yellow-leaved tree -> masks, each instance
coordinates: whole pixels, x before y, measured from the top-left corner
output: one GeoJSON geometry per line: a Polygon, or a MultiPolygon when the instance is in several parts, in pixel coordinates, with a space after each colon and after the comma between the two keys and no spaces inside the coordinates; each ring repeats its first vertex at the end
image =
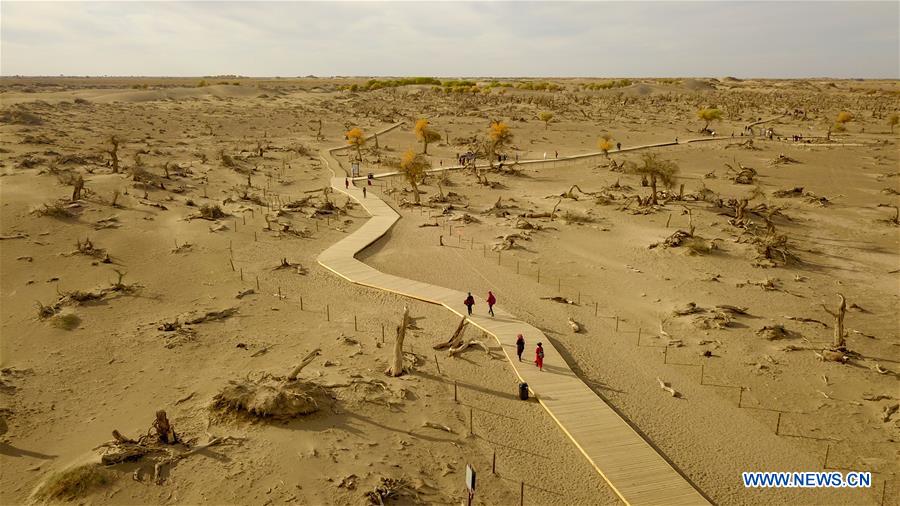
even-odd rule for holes
{"type": "Polygon", "coordinates": [[[709,132],[709,125],[712,121],[716,121],[721,120],[722,116],[722,111],[716,108],[703,108],[698,111],[697,115],[699,119],[703,120],[705,124],[701,132],[709,132]]]}
{"type": "Polygon", "coordinates": [[[418,120],[417,119],[414,130],[417,140],[423,143],[423,154],[427,154],[428,143],[440,141],[441,135],[436,131],[429,127],[429,121],[423,118],[418,120]]]}
{"type": "Polygon", "coordinates": [[[545,123],[545,131],[548,127],[549,123],[555,115],[551,112],[546,111],[544,112],[539,113],[538,117],[541,121],[545,123]]]}
{"type": "Polygon", "coordinates": [[[679,168],[674,162],[659,158],[656,154],[646,153],[641,156],[642,165],[632,167],[632,171],[639,175],[649,176],[650,180],[651,194],[651,203],[658,206],[657,188],[658,182],[667,188],[672,188],[675,184],[679,168]]]}
{"type": "Polygon", "coordinates": [[[846,131],[846,123],[853,121],[854,117],[851,113],[845,111],[841,111],[837,116],[835,122],[834,131],[841,132],[846,131]]]}
{"type": "Polygon", "coordinates": [[[365,135],[362,129],[358,127],[354,127],[346,133],[348,145],[355,147],[357,154],[359,160],[362,161],[361,151],[361,147],[365,144],[366,140],[365,135]]]}
{"type": "Polygon", "coordinates": [[[614,144],[611,135],[607,133],[602,135],[598,140],[598,144],[597,145],[599,149],[603,152],[606,157],[608,157],[608,152],[613,148],[614,144]]]}
{"type": "Polygon", "coordinates": [[[400,169],[413,191],[416,205],[420,203],[420,193],[418,187],[418,183],[424,175],[426,170],[429,166],[427,159],[421,154],[417,154],[410,147],[403,155],[400,162],[400,169]]]}
{"type": "Polygon", "coordinates": [[[842,111],[838,113],[833,123],[826,118],[824,121],[827,130],[826,135],[826,139],[830,141],[832,132],[842,132],[846,131],[846,123],[853,121],[854,118],[852,114],[846,111],[842,111]]]}
{"type": "Polygon", "coordinates": [[[493,167],[493,160],[494,156],[497,152],[501,151],[511,143],[513,135],[509,127],[504,122],[497,120],[492,120],[489,129],[489,155],[488,153],[490,167],[493,167]]]}

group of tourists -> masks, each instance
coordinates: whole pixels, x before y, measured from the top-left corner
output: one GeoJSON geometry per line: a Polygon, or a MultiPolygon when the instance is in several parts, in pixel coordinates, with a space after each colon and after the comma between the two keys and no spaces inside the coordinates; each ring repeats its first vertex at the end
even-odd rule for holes
{"type": "MultiPolygon", "coordinates": [[[[535,351],[535,358],[534,362],[541,372],[543,368],[544,350],[541,342],[538,342],[535,351]]],[[[521,363],[525,347],[525,339],[522,333],[517,335],[516,346],[516,350],[518,359],[521,363]]],[[[471,292],[468,292],[463,304],[467,307],[467,312],[469,316],[473,316],[473,308],[475,304],[475,300],[471,292]]],[[[488,307],[488,313],[494,318],[493,306],[498,302],[492,291],[488,291],[488,295],[486,300],[488,307]]]]}
{"type": "MultiPolygon", "coordinates": [[[[471,292],[468,292],[466,299],[464,300],[464,304],[467,308],[468,314],[470,317],[473,313],[473,308],[475,304],[475,300],[471,292]]],[[[496,303],[496,298],[492,292],[493,291],[488,291],[488,296],[486,299],[489,308],[488,312],[492,317],[494,316],[493,307],[496,303]]]]}
{"type": "MultiPolygon", "coordinates": [[[[544,350],[541,342],[538,342],[535,351],[535,357],[534,364],[538,367],[541,372],[543,368],[544,350]]],[[[523,334],[517,334],[516,346],[518,361],[522,362],[522,357],[525,347],[525,340],[523,334]]]]}
{"type": "Polygon", "coordinates": [[[469,164],[474,162],[476,158],[476,154],[471,151],[461,154],[457,154],[457,158],[459,166],[465,166],[469,164]]]}

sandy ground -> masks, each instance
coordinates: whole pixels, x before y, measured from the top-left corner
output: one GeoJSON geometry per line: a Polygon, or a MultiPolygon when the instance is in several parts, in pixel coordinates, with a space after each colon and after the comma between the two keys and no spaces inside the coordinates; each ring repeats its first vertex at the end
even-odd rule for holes
{"type": "MultiPolygon", "coordinates": [[[[366,219],[361,209],[333,196],[339,214],[322,213],[327,176],[316,151],[340,143],[351,125],[370,131],[403,119],[410,125],[366,145],[366,166],[379,173],[416,141],[411,124],[424,115],[446,139],[429,147],[432,166],[449,165],[473,134],[485,135],[488,118],[503,118],[515,135],[508,152],[522,159],[596,151],[597,137],[606,132],[624,146],[698,137],[697,107],[716,104],[730,111],[711,127],[730,139],[655,149],[678,165],[687,196],[704,187],[724,199],[746,197],[757,185],[764,195],[750,201],[784,208],[775,223],[801,262],[770,268],[753,267],[753,245],[734,241],[742,232],[729,223],[728,208],[690,198],[647,208],[589,197],[558,199],[574,184],[589,193],[620,183],[611,196],[648,195],[635,174],[611,171],[604,157],[526,167],[517,175],[486,173],[496,188],[478,184],[473,174],[454,171],[440,187],[459,196],[423,209],[398,205],[412,196],[398,177],[376,183],[405,219],[364,255],[367,262],[387,272],[481,294],[493,289],[503,307],[543,329],[583,379],[642,432],[703,492],[719,504],[818,503],[897,504],[898,416],[881,417],[898,399],[898,227],[889,223],[900,187],[897,146],[883,116],[898,109],[896,82],[642,82],[625,89],[585,92],[563,79],[570,91],[440,95],[415,87],[355,94],[335,91],[342,82],[316,79],[253,81],[196,88],[183,80],[142,81],[149,89],[133,89],[130,80],[3,80],[0,273],[3,440],[0,453],[2,503],[23,503],[40,482],[110,439],[113,428],[135,438],[147,430],[157,409],[165,409],[182,437],[202,444],[212,434],[243,439],[211,448],[171,466],[162,485],[130,477],[140,463],[113,465],[114,483],[85,492],[89,503],[356,503],[384,477],[408,479],[410,502],[460,503],[466,462],[479,469],[478,504],[513,504],[523,481],[531,504],[612,504],[618,499],[538,404],[515,399],[515,378],[505,363],[475,350],[453,360],[430,346],[448,337],[457,323],[447,311],[345,283],[315,264],[316,255],[366,219]],[[315,347],[323,352],[301,375],[323,384],[370,381],[332,390],[333,398],[312,415],[283,422],[222,415],[209,407],[213,396],[231,381],[266,373],[285,374],[315,347]],[[821,470],[823,466],[876,472],[874,487],[861,490],[744,490],[739,478],[743,470],[821,470]],[[744,125],[798,108],[805,111],[768,124],[780,135],[822,136],[822,119],[849,110],[857,117],[827,145],[755,138],[754,149],[739,146],[744,125]],[[135,289],[61,309],[78,324],[66,331],[60,317],[39,318],[35,300],[49,306],[63,293],[112,286],[119,270],[135,289]],[[394,379],[382,375],[403,305],[418,319],[408,344],[411,373],[394,379]],[[821,362],[814,355],[831,344],[834,321],[820,304],[834,310],[838,291],[846,296],[849,363],[821,362]],[[690,301],[706,309],[722,303],[748,309],[723,328],[704,328],[694,315],[671,315],[690,301]],[[551,210],[560,199],[559,216],[526,220],[543,228],[506,251],[491,251],[499,236],[515,232],[518,213],[551,210]],[[697,235],[716,242],[711,254],[686,255],[683,248],[647,247],[688,226],[690,216],[697,235]],[[235,315],[171,333],[158,328],[181,314],[235,307],[235,315]],[[58,199],[69,206],[71,173],[83,175],[87,191],[63,219],[31,212],[58,199]],[[757,184],[736,185],[725,165],[755,167],[757,184]],[[229,216],[216,220],[186,219],[205,204],[218,204],[229,216]],[[109,167],[109,135],[121,136],[119,174],[109,167]],[[789,336],[769,341],[756,331],[771,324],[784,324],[789,336]],[[87,238],[110,255],[71,254],[87,238]],[[814,197],[777,198],[771,192],[801,186],[814,197]],[[500,198],[509,206],[507,217],[481,214],[500,198]],[[682,393],[677,399],[658,389],[658,376],[682,393]],[[545,109],[555,114],[547,127],[534,116],[545,109]],[[573,335],[566,322],[571,316],[586,330],[573,335]],[[800,163],[770,165],[780,153],[800,163]],[[421,426],[427,421],[447,425],[452,433],[421,426]],[[292,212],[283,205],[311,197],[292,212]],[[569,297],[571,306],[540,298],[569,297]],[[788,320],[788,316],[820,320],[823,324],[788,320]],[[496,451],[498,475],[489,472],[496,451]],[[295,266],[275,270],[283,258],[295,266]]],[[[641,153],[611,153],[612,160],[638,162],[641,153]]],[[[436,177],[428,176],[423,201],[437,194],[436,177]]]]}

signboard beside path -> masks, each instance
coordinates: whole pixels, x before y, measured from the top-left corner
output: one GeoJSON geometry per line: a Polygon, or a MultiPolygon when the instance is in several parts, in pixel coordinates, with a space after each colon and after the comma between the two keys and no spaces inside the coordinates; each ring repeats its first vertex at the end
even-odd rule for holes
{"type": "Polygon", "coordinates": [[[468,506],[471,506],[474,497],[476,485],[476,473],[473,467],[469,464],[467,464],[466,467],[465,482],[466,480],[466,487],[468,491],[468,506]]]}

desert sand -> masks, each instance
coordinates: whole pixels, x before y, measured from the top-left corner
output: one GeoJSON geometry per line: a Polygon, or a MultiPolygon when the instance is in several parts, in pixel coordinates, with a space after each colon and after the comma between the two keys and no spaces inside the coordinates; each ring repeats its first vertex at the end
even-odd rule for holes
{"type": "Polygon", "coordinates": [[[319,155],[358,128],[367,135],[401,122],[402,126],[336,155],[343,167],[360,154],[362,174],[396,173],[407,150],[423,151],[414,126],[425,117],[434,136],[421,160],[434,170],[457,165],[458,154],[480,150],[479,167],[432,172],[415,180],[421,204],[404,174],[378,177],[368,190],[391,204],[403,218],[359,258],[383,272],[479,295],[494,291],[499,306],[543,331],[581,379],[637,429],[712,502],[720,504],[898,504],[900,328],[897,316],[900,267],[898,137],[889,120],[900,108],[900,82],[888,81],[686,79],[596,80],[472,80],[474,86],[372,85],[366,78],[229,79],[5,78],[1,81],[0,286],[2,392],[0,502],[12,504],[70,499],[101,504],[360,504],[381,484],[394,486],[399,503],[456,504],[463,500],[466,463],[480,471],[475,504],[518,504],[522,482],[527,504],[614,504],[621,501],[539,403],[518,401],[515,376],[496,342],[467,327],[464,337],[485,343],[454,355],[433,346],[449,339],[459,320],[443,308],[349,283],[315,263],[318,255],[368,220],[365,210],[338,192],[326,192],[331,174],[319,155]],[[871,470],[875,481],[870,489],[744,489],[742,470],[871,470]],[[237,387],[298,388],[294,401],[313,412],[248,411],[233,399],[237,387]],[[649,153],[678,165],[670,186],[660,182],[656,205],[638,173],[649,153]],[[147,434],[159,410],[164,410],[181,443],[141,445],[113,441],[113,430],[134,441],[147,434]],[[395,333],[405,306],[414,320],[406,332],[403,376],[387,376],[395,333]],[[107,466],[82,465],[137,446],[140,458],[107,466]],[[89,469],[76,486],[51,488],[64,470],[89,469]],[[846,301],[844,344],[834,343],[840,293],[846,301]],[[491,145],[491,122],[503,123],[512,138],[491,145]],[[491,149],[507,155],[503,168],[483,166],[491,149]],[[700,109],[720,110],[705,132],[700,109]],[[292,371],[314,350],[319,352],[291,379],[292,371]]]}

